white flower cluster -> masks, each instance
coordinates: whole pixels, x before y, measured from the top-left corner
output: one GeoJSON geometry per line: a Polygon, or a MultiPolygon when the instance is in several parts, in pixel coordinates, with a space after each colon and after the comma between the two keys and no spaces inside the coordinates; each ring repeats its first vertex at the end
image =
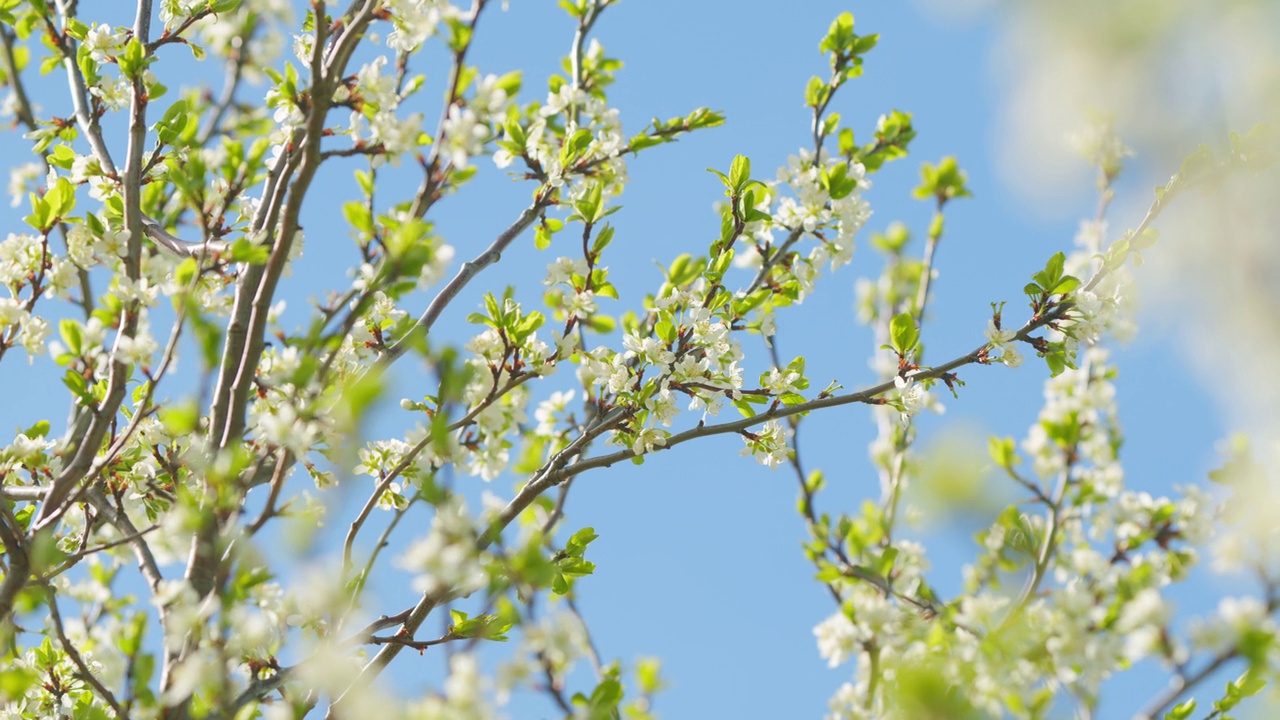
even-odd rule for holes
{"type": "MultiPolygon", "coordinates": [[[[1128,266],[1122,266],[1104,276],[1089,290],[1082,289],[1066,297],[1073,305],[1066,322],[1060,324],[1062,330],[1051,330],[1047,336],[1052,342],[1065,341],[1068,354],[1075,357],[1080,343],[1094,344],[1105,335],[1122,340],[1131,336],[1136,328],[1132,319],[1135,287],[1128,266]]],[[[1074,242],[1081,249],[1068,255],[1065,265],[1065,272],[1085,282],[1093,276],[1098,248],[1105,242],[1106,223],[1082,223],[1074,242]]]]}
{"type": "Polygon", "coordinates": [[[172,27],[178,21],[184,19],[199,10],[208,6],[207,0],[161,0],[159,4],[160,18],[167,28],[172,27]]]}
{"type": "Polygon", "coordinates": [[[333,425],[323,407],[316,399],[319,393],[315,388],[297,386],[293,380],[302,363],[302,358],[296,349],[288,347],[280,348],[270,347],[265,350],[256,377],[259,394],[249,409],[249,423],[258,441],[276,447],[287,449],[299,458],[304,458],[312,448],[333,425]]]}
{"type": "Polygon", "coordinates": [[[1108,118],[1096,118],[1094,122],[1090,123],[1086,128],[1070,136],[1069,141],[1073,149],[1093,166],[1110,176],[1118,172],[1125,158],[1134,156],[1134,152],[1121,141],[1115,129],[1114,121],[1108,118]]]}
{"type": "Polygon", "coordinates": [[[395,29],[386,37],[386,43],[389,48],[401,52],[414,52],[427,40],[435,34],[441,22],[460,15],[462,11],[445,0],[383,0],[381,7],[390,13],[395,29]]]}
{"type": "Polygon", "coordinates": [[[741,455],[752,455],[761,464],[772,469],[777,467],[789,459],[791,451],[788,442],[788,433],[785,427],[780,421],[772,420],[753,433],[754,437],[744,436],[747,446],[741,451],[741,455]]]}
{"type": "Polygon", "coordinates": [[[24,433],[19,433],[9,445],[0,449],[0,474],[7,474],[12,471],[28,468],[33,470],[37,467],[43,467],[48,465],[50,458],[46,453],[56,447],[57,443],[41,436],[31,437],[24,433]]]}
{"type": "Polygon", "coordinates": [[[844,160],[830,158],[825,148],[815,161],[811,151],[802,148],[798,155],[789,156],[787,165],[778,170],[777,182],[790,188],[794,196],[781,196],[774,214],[774,223],[791,230],[800,229],[811,234],[821,229],[835,230],[835,236],[825,235],[822,242],[810,253],[808,260],[816,268],[829,261],[832,271],[850,262],[854,248],[854,239],[871,215],[870,207],[862,195],[870,186],[864,167],[857,162],[846,164],[846,177],[856,183],[854,189],[842,197],[833,200],[830,190],[822,185],[823,172],[830,173],[835,166],[845,164],[844,160]]]}
{"type": "Polygon", "coordinates": [[[1011,368],[1017,368],[1023,363],[1023,358],[1013,341],[1017,331],[997,327],[994,319],[989,321],[985,336],[992,349],[999,352],[993,359],[1011,368]]]}
{"type": "Polygon", "coordinates": [[[669,427],[678,413],[678,394],[690,397],[688,409],[712,415],[718,414],[726,398],[737,399],[743,385],[742,350],[726,321],[700,305],[705,289],[700,279],[687,289],[671,289],[665,296],[655,299],[655,311],[689,333],[678,355],[661,340],[626,333],[623,339],[625,351],[620,353],[603,346],[579,355],[578,379],[586,389],[616,396],[619,403],[641,407],[642,427],[637,427],[632,435],[615,435],[610,441],[628,446],[639,455],[664,445],[668,433],[652,425],[659,424],[669,427]]]}
{"type": "Polygon", "coordinates": [[[496,675],[500,699],[504,700],[514,691],[534,685],[547,669],[557,679],[566,677],[574,668],[578,661],[588,656],[590,651],[587,630],[582,621],[576,614],[565,612],[551,612],[540,618],[537,623],[522,627],[523,639],[513,657],[501,664],[496,675]]]}
{"type": "Polygon", "coordinates": [[[1089,484],[1093,492],[1105,497],[1114,497],[1122,485],[1123,473],[1117,460],[1118,430],[1115,390],[1106,365],[1108,352],[1100,348],[1090,348],[1078,370],[1069,368],[1059,375],[1046,381],[1044,392],[1045,401],[1037,423],[1032,426],[1021,447],[1031,457],[1035,473],[1043,478],[1055,478],[1066,469],[1068,460],[1060,428],[1078,428],[1074,455],[1085,463],[1073,462],[1073,479],[1089,484]]]}
{"type": "Polygon", "coordinates": [[[564,287],[564,292],[559,294],[549,294],[548,299],[553,302],[558,299],[558,305],[552,304],[552,308],[564,311],[567,316],[583,320],[588,319],[597,312],[598,308],[595,292],[585,287],[585,277],[588,273],[588,266],[585,260],[562,256],[547,266],[548,273],[542,284],[550,286],[554,289],[560,286],[564,287]]]}
{"type": "MultiPolygon", "coordinates": [[[[193,28],[197,32],[200,44],[217,56],[234,60],[240,64],[240,71],[247,82],[258,83],[266,77],[262,69],[275,65],[284,48],[285,28],[294,24],[294,4],[289,0],[242,0],[232,12],[209,13],[196,22],[193,28]],[[248,28],[265,27],[266,31],[247,32],[248,28]]],[[[202,1],[195,3],[195,10],[207,8],[209,3],[202,1]]],[[[187,6],[192,4],[190,0],[186,0],[187,6]]]]}
{"type": "MultiPolygon", "coordinates": [[[[609,106],[603,98],[590,95],[580,88],[565,83],[557,91],[549,94],[526,131],[525,157],[545,175],[548,186],[563,188],[563,199],[572,201],[580,198],[588,184],[574,181],[576,168],[589,165],[592,169],[592,180],[602,183],[603,194],[608,198],[620,195],[627,180],[627,165],[621,154],[627,145],[618,110],[609,106]],[[591,131],[591,140],[583,154],[575,159],[574,167],[562,167],[561,148],[563,140],[572,136],[581,128],[591,131]],[[556,130],[548,124],[557,118],[565,123],[563,132],[556,130]]],[[[509,167],[516,158],[508,149],[500,149],[494,153],[494,162],[500,168],[509,167]]],[[[593,39],[587,50],[585,62],[589,64],[603,57],[603,47],[593,39]]]]}
{"type": "Polygon", "coordinates": [[[486,696],[489,682],[473,652],[458,652],[449,658],[449,673],[445,681],[442,694],[429,696],[421,701],[411,704],[404,717],[416,720],[493,720],[499,717],[495,708],[486,696]]]}
{"type": "Polygon", "coordinates": [[[397,560],[397,565],[416,574],[412,585],[415,591],[426,594],[453,587],[463,598],[485,585],[487,578],[484,566],[488,554],[477,551],[476,542],[478,530],[468,513],[465,503],[460,497],[454,496],[436,506],[436,515],[426,536],[414,541],[397,560]]]}
{"type": "MultiPolygon", "coordinates": [[[[349,128],[353,142],[381,145],[386,153],[374,156],[375,165],[385,159],[396,165],[403,154],[416,150],[420,143],[423,117],[421,113],[413,113],[403,119],[395,114],[405,96],[397,92],[395,76],[385,73],[388,62],[386,55],[382,55],[363,65],[356,75],[355,87],[349,91],[350,96],[358,99],[362,109],[351,113],[349,128]]],[[[335,102],[346,101],[348,91],[342,87],[335,96],[335,102]]],[[[277,122],[281,122],[277,109],[277,122]]]]}

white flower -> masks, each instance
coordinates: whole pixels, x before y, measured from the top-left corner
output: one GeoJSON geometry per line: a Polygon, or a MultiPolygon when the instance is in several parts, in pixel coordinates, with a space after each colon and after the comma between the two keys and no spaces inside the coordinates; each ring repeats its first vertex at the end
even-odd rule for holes
{"type": "Polygon", "coordinates": [[[0,298],[0,329],[10,325],[17,325],[25,321],[29,315],[27,310],[23,306],[16,298],[0,298]]]}
{"type": "Polygon", "coordinates": [[[923,408],[928,406],[929,402],[928,392],[912,378],[905,378],[901,376],[895,376],[894,383],[897,389],[901,408],[901,419],[903,423],[907,422],[923,408]]]}
{"type": "Polygon", "coordinates": [[[1015,330],[1002,329],[996,326],[995,320],[991,319],[985,332],[985,336],[990,344],[995,348],[1001,348],[1012,341],[1017,333],[1015,330]]]}
{"type": "Polygon", "coordinates": [[[305,455],[315,441],[318,434],[318,428],[315,423],[302,419],[294,406],[287,401],[274,408],[268,408],[258,416],[257,425],[261,438],[269,443],[289,450],[299,456],[305,455]]]}
{"type": "Polygon", "coordinates": [[[413,588],[419,592],[432,592],[451,587],[463,597],[483,586],[487,578],[475,540],[477,532],[461,499],[456,497],[438,506],[435,520],[426,536],[414,542],[396,562],[400,567],[418,573],[413,582],[413,588]]]}
{"type": "Polygon", "coordinates": [[[858,628],[842,613],[836,613],[819,624],[814,628],[813,632],[816,637],[820,656],[827,661],[829,667],[834,668],[848,660],[858,648],[858,628]]]}
{"type": "Polygon", "coordinates": [[[391,13],[395,28],[386,38],[387,47],[402,52],[411,52],[419,48],[423,42],[435,34],[438,24],[444,19],[457,13],[446,0],[384,0],[384,6],[391,13]]]}
{"type": "Polygon", "coordinates": [[[25,434],[16,435],[12,444],[0,451],[0,456],[4,456],[20,463],[27,463],[34,462],[46,451],[54,448],[58,444],[51,440],[47,440],[42,437],[29,437],[25,434]]]}
{"type": "Polygon", "coordinates": [[[768,390],[775,395],[781,395],[785,393],[793,393],[798,392],[799,388],[795,387],[794,383],[801,379],[801,376],[796,372],[773,367],[763,379],[763,388],[768,390]]]}
{"type": "MultiPolygon", "coordinates": [[[[44,353],[44,344],[51,332],[51,328],[47,319],[40,316],[28,316],[21,325],[21,332],[18,341],[27,353],[29,363],[35,362],[33,358],[44,353]]],[[[70,265],[63,262],[63,266],[70,265]]]]}
{"type": "Polygon", "coordinates": [[[578,616],[571,613],[560,612],[544,616],[538,624],[525,630],[525,642],[531,651],[545,660],[556,673],[565,673],[571,670],[577,660],[587,655],[589,651],[589,640],[586,630],[578,616]]]}
{"type": "Polygon", "coordinates": [[[584,290],[575,293],[569,300],[568,308],[567,309],[572,316],[581,319],[587,319],[597,311],[597,305],[595,299],[595,292],[588,290],[584,290]]]}
{"type": "Polygon", "coordinates": [[[667,388],[663,388],[645,400],[645,407],[652,412],[655,419],[667,427],[671,426],[674,419],[678,414],[679,410],[676,400],[676,396],[667,388]]]}
{"type": "Polygon", "coordinates": [[[543,283],[544,285],[571,284],[571,279],[574,274],[584,278],[588,271],[586,260],[580,258],[576,259],[562,256],[547,266],[547,276],[543,283]]]}
{"type": "Polygon", "coordinates": [[[557,414],[564,413],[567,409],[568,403],[572,401],[575,395],[575,390],[553,392],[552,396],[541,403],[535,411],[534,416],[538,423],[534,434],[541,436],[550,436],[554,434],[557,414]]]}
{"type": "Polygon", "coordinates": [[[775,468],[790,458],[790,452],[787,442],[786,430],[780,421],[772,420],[767,423],[756,433],[754,438],[744,435],[747,445],[742,451],[742,455],[752,454],[762,465],[771,468],[775,468]]]}
{"type": "Polygon", "coordinates": [[[998,359],[998,361],[1010,368],[1017,368],[1023,363],[1023,357],[1015,345],[1005,345],[998,359]]]}
{"type": "Polygon", "coordinates": [[[87,32],[82,46],[89,54],[92,59],[100,64],[108,61],[109,56],[114,56],[124,45],[126,37],[124,30],[117,32],[107,25],[94,23],[87,32]]]}
{"type": "Polygon", "coordinates": [[[296,58],[305,66],[310,66],[315,40],[315,35],[309,33],[305,34],[293,34],[292,50],[296,58]]]}
{"type": "Polygon", "coordinates": [[[157,350],[159,346],[149,333],[139,330],[134,336],[120,335],[116,341],[115,359],[126,364],[134,364],[145,365],[149,363],[152,354],[157,350]]]}
{"type": "Polygon", "coordinates": [[[464,109],[456,105],[451,105],[443,125],[443,142],[446,156],[456,168],[466,168],[470,157],[483,153],[485,141],[490,137],[490,129],[470,107],[464,109]]]}
{"type": "Polygon", "coordinates": [[[559,91],[548,95],[545,105],[539,110],[540,116],[547,117],[563,113],[570,106],[583,104],[587,97],[585,91],[566,83],[560,87],[559,91]]]}
{"type": "Polygon", "coordinates": [[[637,435],[631,445],[632,452],[636,455],[642,455],[651,452],[656,448],[665,446],[668,433],[660,429],[650,427],[642,430],[637,435]]]}
{"type": "Polygon", "coordinates": [[[625,358],[638,358],[649,364],[662,368],[664,372],[675,360],[675,354],[661,341],[653,337],[641,338],[628,333],[624,335],[623,343],[627,351],[625,358]]]}

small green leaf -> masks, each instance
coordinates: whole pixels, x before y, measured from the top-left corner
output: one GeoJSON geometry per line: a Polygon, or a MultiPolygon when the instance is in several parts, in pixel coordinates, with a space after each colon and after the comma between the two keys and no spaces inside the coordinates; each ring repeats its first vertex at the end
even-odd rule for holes
{"type": "Polygon", "coordinates": [[[1164,720],[1187,720],[1195,710],[1197,705],[1196,700],[1193,698],[1174,706],[1169,712],[1164,715],[1164,720]]]}
{"type": "Polygon", "coordinates": [[[1065,276],[1058,282],[1050,292],[1050,294],[1067,294],[1077,289],[1082,284],[1080,280],[1073,276],[1065,276]]]}
{"type": "Polygon", "coordinates": [[[265,264],[270,256],[270,248],[264,244],[256,244],[243,237],[233,242],[226,257],[231,261],[256,265],[265,264]]]}
{"type": "Polygon", "coordinates": [[[910,313],[903,312],[893,317],[890,323],[890,332],[892,347],[899,356],[906,357],[916,346],[919,336],[919,331],[914,318],[910,313]]]}
{"type": "Polygon", "coordinates": [[[1014,438],[1009,437],[998,438],[992,436],[989,440],[989,452],[992,459],[1000,468],[1010,469],[1017,461],[1014,438]]]}
{"type": "Polygon", "coordinates": [[[740,155],[736,155],[731,164],[728,182],[730,189],[736,194],[740,194],[750,180],[750,161],[746,156],[740,155]]]}
{"type": "Polygon", "coordinates": [[[120,69],[125,78],[132,80],[137,79],[144,68],[147,61],[145,45],[135,36],[130,38],[123,52],[117,58],[120,69]]]}

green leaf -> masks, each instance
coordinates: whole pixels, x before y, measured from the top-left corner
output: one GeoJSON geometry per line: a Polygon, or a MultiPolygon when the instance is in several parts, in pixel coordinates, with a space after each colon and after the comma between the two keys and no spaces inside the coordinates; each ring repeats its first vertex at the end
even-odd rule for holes
{"type": "Polygon", "coordinates": [[[733,190],[734,194],[740,194],[750,180],[750,161],[746,156],[740,155],[736,155],[732,161],[728,180],[730,188],[733,190]]]}
{"type": "Polygon", "coordinates": [[[818,108],[824,105],[829,96],[830,89],[825,81],[821,77],[814,76],[809,81],[806,87],[805,94],[805,100],[806,106],[813,108],[818,108]]]}
{"type": "Polygon", "coordinates": [[[1049,294],[1067,294],[1077,289],[1082,283],[1079,279],[1073,276],[1065,276],[1051,289],[1049,294]]]}
{"type": "Polygon", "coordinates": [[[11,666],[0,669],[0,698],[10,699],[15,698],[23,698],[28,689],[40,681],[40,675],[35,671],[28,668],[11,666]]]}
{"type": "Polygon", "coordinates": [[[344,203],[342,208],[344,217],[351,226],[362,233],[367,234],[372,233],[373,229],[372,217],[370,213],[367,205],[362,202],[353,200],[344,203]]]}
{"type": "Polygon", "coordinates": [[[989,452],[992,459],[999,467],[1009,469],[1018,462],[1014,440],[1011,436],[1002,438],[992,437],[989,440],[989,452]]]}
{"type": "Polygon", "coordinates": [[[890,334],[892,347],[899,356],[906,357],[916,346],[919,336],[919,331],[914,318],[910,313],[903,312],[893,317],[890,323],[890,334]]]}
{"type": "Polygon", "coordinates": [[[936,166],[926,162],[921,165],[921,184],[913,190],[913,196],[919,199],[934,197],[940,205],[954,198],[972,196],[966,186],[967,174],[960,169],[955,158],[950,155],[941,159],[936,166]]]}
{"type": "Polygon", "coordinates": [[[676,329],[673,323],[667,319],[663,319],[656,322],[654,331],[657,336],[669,345],[673,344],[676,339],[676,329]]]}
{"type": "Polygon", "coordinates": [[[43,233],[52,227],[51,215],[48,203],[42,198],[33,193],[29,193],[29,197],[32,207],[32,213],[24,217],[24,221],[42,233],[43,233]]]}
{"type": "Polygon", "coordinates": [[[595,286],[595,292],[598,297],[607,297],[616,300],[619,298],[616,288],[612,283],[604,282],[595,286]]]}
{"type": "Polygon", "coordinates": [[[50,429],[50,423],[46,420],[40,420],[25,430],[21,433],[27,438],[32,439],[43,437],[47,435],[50,429]]]}
{"type": "Polygon", "coordinates": [[[170,106],[162,118],[155,126],[159,140],[168,145],[177,145],[189,121],[187,104],[185,100],[179,100],[170,106]]]}
{"type": "Polygon", "coordinates": [[[83,332],[81,324],[76,320],[67,318],[59,321],[59,329],[60,337],[70,353],[77,357],[83,355],[85,349],[83,343],[83,332]]]}
{"type": "Polygon", "coordinates": [[[233,242],[227,254],[229,261],[257,265],[265,264],[270,256],[271,249],[266,244],[256,244],[243,237],[233,242]]]}
{"type": "Polygon", "coordinates": [[[592,245],[591,252],[596,255],[598,255],[611,244],[613,238],[615,233],[615,229],[607,223],[600,228],[592,245]]]}
{"type": "Polygon", "coordinates": [[[76,158],[76,153],[68,146],[59,144],[55,146],[48,157],[49,163],[62,169],[70,169],[73,165],[76,158]]]}
{"type": "Polygon", "coordinates": [[[174,437],[181,437],[189,434],[197,430],[200,417],[199,407],[193,399],[180,402],[173,402],[161,406],[159,410],[159,420],[170,435],[174,437]]]}
{"type": "Polygon", "coordinates": [[[582,557],[586,549],[590,543],[599,537],[592,527],[587,527],[581,529],[573,534],[570,538],[565,547],[565,552],[570,555],[576,557],[582,557]]]}
{"type": "Polygon", "coordinates": [[[1185,720],[1190,717],[1195,710],[1197,705],[1196,700],[1192,698],[1173,707],[1169,712],[1164,715],[1164,720],[1185,720]]]}
{"type": "Polygon", "coordinates": [[[831,24],[826,35],[820,43],[819,52],[826,53],[846,52],[851,49],[851,45],[855,38],[854,32],[855,20],[853,15],[847,11],[839,15],[831,24]]]}
{"type": "Polygon", "coordinates": [[[877,576],[886,578],[889,577],[899,554],[898,548],[894,547],[889,547],[884,549],[873,569],[873,571],[877,576]]]}
{"type": "Polygon", "coordinates": [[[127,43],[123,53],[119,55],[117,59],[122,74],[126,79],[136,80],[148,61],[146,54],[146,48],[135,35],[127,43]]]}
{"type": "Polygon", "coordinates": [[[594,222],[601,217],[603,184],[599,182],[590,182],[581,198],[574,203],[576,218],[586,222],[594,222]]]}
{"type": "Polygon", "coordinates": [[[488,614],[480,615],[474,618],[469,618],[466,613],[456,610],[451,610],[452,634],[457,637],[482,639],[494,641],[504,641],[508,640],[506,633],[513,625],[513,621],[500,615],[488,614]]]}

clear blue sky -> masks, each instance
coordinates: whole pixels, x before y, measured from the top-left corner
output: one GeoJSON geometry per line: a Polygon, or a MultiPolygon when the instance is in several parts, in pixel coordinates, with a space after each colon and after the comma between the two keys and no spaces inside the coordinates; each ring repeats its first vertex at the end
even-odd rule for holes
{"type": "MultiPolygon", "coordinates": [[[[609,95],[629,133],[637,132],[651,116],[670,117],[704,105],[726,113],[727,124],[628,160],[632,182],[614,219],[619,232],[606,258],[622,297],[616,308],[633,307],[661,281],[655,263],[704,248],[719,226],[711,204],[721,198],[719,183],[704,168],[726,168],[737,152],[751,157],[756,176],[771,179],[774,169],[810,140],[803,84],[826,69],[816,45],[837,12],[852,10],[860,33],[881,33],[880,45],[868,56],[865,75],[842,90],[834,107],[864,140],[880,114],[893,108],[913,112],[918,135],[910,155],[873,177],[871,231],[901,219],[922,235],[931,208],[909,198],[921,162],[956,154],[976,197],[950,206],[925,335],[932,359],[951,358],[980,344],[991,301],[1010,300],[1006,316],[1022,321],[1021,287],[1052,252],[1069,248],[1078,220],[1093,212],[1090,182],[1050,207],[1030,208],[996,170],[1001,69],[990,58],[998,29],[987,16],[958,25],[925,16],[914,3],[760,3],[627,0],[604,14],[595,33],[610,54],[626,63],[609,95]]],[[[805,532],[795,508],[795,480],[786,470],[770,471],[739,455],[742,440],[730,436],[689,445],[579,478],[570,496],[566,529],[592,525],[600,536],[588,552],[599,571],[579,584],[582,607],[603,656],[631,661],[640,656],[660,656],[670,686],[655,706],[664,717],[815,718],[852,668],[828,669],[817,653],[811,628],[835,609],[798,548],[805,532]]],[[[1130,486],[1166,493],[1173,483],[1199,482],[1215,463],[1214,441],[1226,432],[1168,338],[1148,331],[1117,352],[1119,403],[1128,438],[1123,453],[1130,486]]],[[[879,262],[862,236],[853,264],[825,281],[803,306],[780,317],[778,342],[784,356],[805,355],[816,386],[837,378],[849,389],[870,382],[871,337],[853,319],[854,279],[878,274],[879,262]]],[[[515,0],[504,14],[496,6],[482,19],[471,59],[485,72],[526,71],[522,100],[543,97],[547,74],[558,69],[573,33],[569,19],[551,3],[515,0]]],[[[1020,369],[967,368],[960,400],[945,398],[947,415],[922,420],[922,440],[946,424],[962,423],[980,432],[1023,437],[1036,415],[1047,370],[1032,358],[1020,369]]],[[[868,411],[859,407],[838,409],[806,421],[804,461],[828,474],[823,510],[851,510],[880,491],[865,451],[874,429],[868,411]]],[[[309,298],[346,285],[342,274],[352,256],[337,208],[354,194],[352,164],[332,168],[305,208],[306,256],[283,290],[295,311],[309,298]]],[[[439,206],[438,228],[464,259],[472,256],[517,215],[530,191],[482,161],[478,180],[439,206]]],[[[32,368],[11,356],[0,369],[0,424],[28,426],[47,397],[59,400],[46,414],[57,425],[65,413],[54,364],[43,357],[32,368]]],[[[516,284],[531,298],[555,250],[539,253],[529,236],[457,301],[436,332],[462,343],[471,329],[462,320],[478,304],[481,290],[516,284]]],[[[958,589],[961,564],[971,557],[976,518],[966,518],[927,534],[935,583],[946,598],[958,589]]],[[[1160,683],[1160,675],[1140,672],[1137,690],[1111,686],[1103,704],[1106,717],[1129,716],[1160,683]]],[[[433,116],[445,69],[437,50],[412,68],[429,76],[422,102],[433,116]]],[[[404,654],[391,676],[410,695],[435,661],[404,654]]],[[[512,717],[547,717],[555,713],[541,697],[516,697],[512,717]]],[[[35,86],[44,106],[65,115],[61,79],[35,86]]],[[[380,583],[389,613],[404,607],[408,595],[397,579],[380,583]]],[[[417,182],[408,174],[399,186],[391,175],[382,197],[408,197],[417,182]]],[[[408,397],[428,390],[410,368],[401,368],[408,397]]],[[[5,133],[0,148],[6,157],[21,159],[20,140],[5,133]]],[[[4,230],[18,231],[24,209],[3,209],[4,230]]],[[[395,392],[376,428],[398,426],[395,392]]],[[[491,489],[506,495],[517,479],[505,475],[491,489]]],[[[407,304],[416,315],[430,299],[420,295],[407,304]]],[[[1138,218],[1114,217],[1113,226],[1134,224],[1138,218]]],[[[1185,607],[1203,606],[1205,598],[1188,597],[1185,607]]]]}

